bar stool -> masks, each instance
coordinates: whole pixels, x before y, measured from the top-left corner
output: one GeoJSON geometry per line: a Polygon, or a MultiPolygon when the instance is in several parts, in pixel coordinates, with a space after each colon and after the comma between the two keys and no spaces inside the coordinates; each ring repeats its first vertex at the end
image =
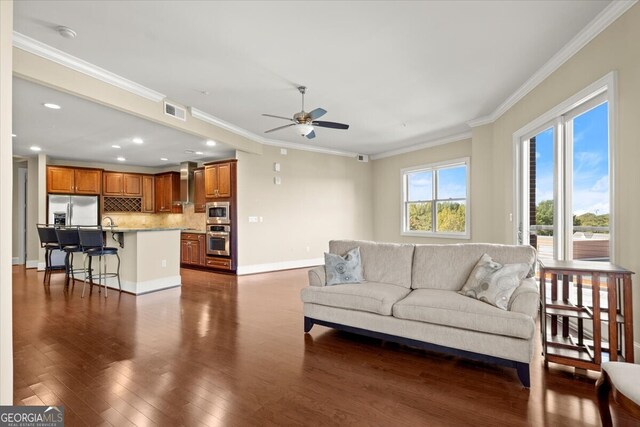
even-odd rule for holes
{"type": "Polygon", "coordinates": [[[65,286],[68,286],[70,276],[73,281],[75,281],[75,277],[74,273],[77,271],[83,271],[86,276],[86,271],[83,269],[73,269],[73,263],[74,253],[82,252],[79,236],[78,227],[59,227],[55,229],[59,247],[66,253],[65,258],[65,286]]]}
{"type": "Polygon", "coordinates": [[[88,228],[80,227],[78,230],[80,243],[84,257],[85,278],[84,279],[82,296],[83,298],[88,276],[91,288],[94,284],[93,279],[92,259],[98,256],[98,280],[99,292],[104,278],[105,299],[107,296],[107,277],[116,277],[118,281],[119,291],[122,292],[119,273],[120,267],[120,258],[118,254],[118,249],[114,247],[104,247],[103,228],[99,226],[96,228],[88,228]],[[115,255],[118,263],[116,272],[110,273],[106,272],[106,256],[115,255]]]}
{"type": "Polygon", "coordinates": [[[44,224],[36,224],[40,241],[41,248],[45,249],[45,272],[43,280],[43,284],[50,284],[50,280],[52,268],[51,263],[51,255],[53,250],[59,250],[60,246],[58,242],[55,227],[44,224]]]}

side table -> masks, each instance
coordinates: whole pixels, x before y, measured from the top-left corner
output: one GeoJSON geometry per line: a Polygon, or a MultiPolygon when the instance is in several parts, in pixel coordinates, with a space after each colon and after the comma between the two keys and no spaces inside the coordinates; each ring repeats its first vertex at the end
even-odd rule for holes
{"type": "Polygon", "coordinates": [[[631,276],[633,272],[607,262],[540,260],[541,330],[545,365],[552,362],[568,365],[580,369],[600,371],[601,363],[608,360],[634,362],[633,333],[632,288],[631,276]],[[608,339],[603,338],[602,322],[608,322],[608,339]],[[606,291],[606,304],[601,299],[601,291],[606,291]],[[591,334],[591,339],[585,338],[585,332],[591,334]],[[547,290],[547,278],[550,278],[550,286],[547,290]]]}

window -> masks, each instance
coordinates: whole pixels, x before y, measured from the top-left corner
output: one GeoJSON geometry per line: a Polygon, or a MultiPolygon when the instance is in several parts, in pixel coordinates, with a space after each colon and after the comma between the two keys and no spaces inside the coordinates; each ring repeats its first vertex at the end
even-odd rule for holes
{"type": "Polygon", "coordinates": [[[436,164],[419,166],[402,170],[403,203],[402,208],[402,235],[425,236],[460,238],[469,238],[470,234],[469,217],[469,157],[436,164]]]}

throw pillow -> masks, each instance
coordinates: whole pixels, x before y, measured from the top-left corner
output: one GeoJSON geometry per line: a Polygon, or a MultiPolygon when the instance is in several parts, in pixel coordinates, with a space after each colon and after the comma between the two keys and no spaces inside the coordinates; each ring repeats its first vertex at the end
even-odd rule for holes
{"type": "Polygon", "coordinates": [[[326,284],[329,285],[333,285],[351,283],[360,283],[363,279],[359,246],[347,252],[344,256],[328,253],[324,253],[325,262],[326,284]]]}
{"type": "Polygon", "coordinates": [[[465,284],[459,293],[466,296],[471,297],[495,306],[504,310],[508,310],[508,306],[511,296],[522,280],[529,273],[530,267],[527,263],[509,264],[503,265],[494,261],[488,254],[484,254],[475,266],[465,284]]]}

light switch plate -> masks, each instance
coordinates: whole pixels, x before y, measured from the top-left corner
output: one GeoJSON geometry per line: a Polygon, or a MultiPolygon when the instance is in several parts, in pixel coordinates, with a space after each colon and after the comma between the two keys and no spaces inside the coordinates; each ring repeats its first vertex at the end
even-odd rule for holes
{"type": "Polygon", "coordinates": [[[274,171],[276,172],[280,172],[280,163],[276,162],[275,164],[274,162],[274,171]]]}
{"type": "Polygon", "coordinates": [[[254,216],[249,216],[248,219],[249,222],[252,223],[257,223],[258,221],[258,217],[254,216]]]}
{"type": "Polygon", "coordinates": [[[281,183],[281,178],[280,176],[276,176],[275,178],[274,176],[274,184],[276,185],[280,185],[281,183]]]}
{"type": "Polygon", "coordinates": [[[280,154],[283,155],[287,155],[287,149],[285,148],[281,148],[280,150],[280,154]]]}

